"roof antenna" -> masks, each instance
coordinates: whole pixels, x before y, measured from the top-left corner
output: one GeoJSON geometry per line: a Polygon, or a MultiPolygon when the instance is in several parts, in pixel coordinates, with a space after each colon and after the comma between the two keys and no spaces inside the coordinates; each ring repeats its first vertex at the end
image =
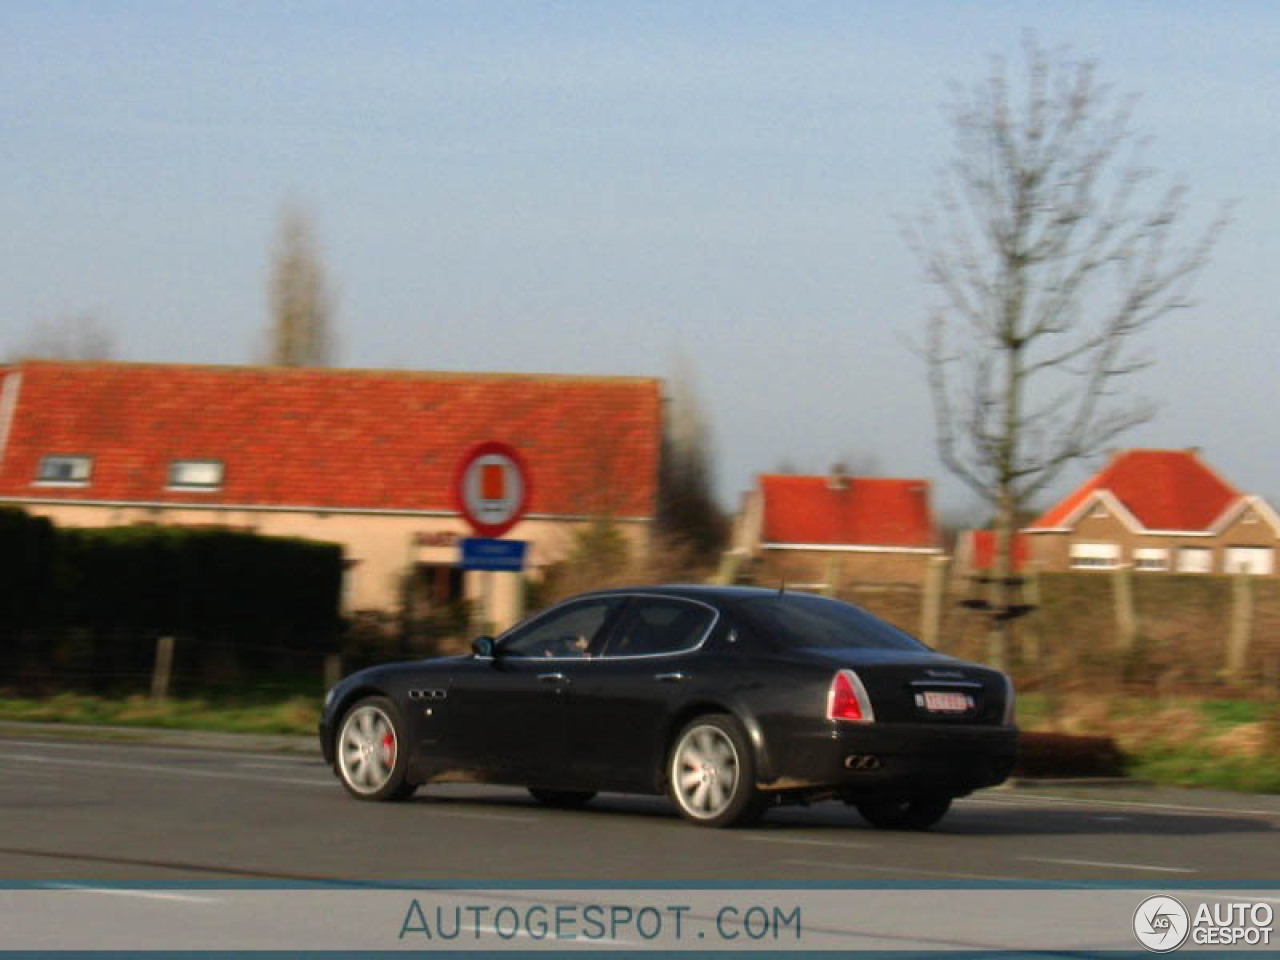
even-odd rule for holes
{"type": "Polygon", "coordinates": [[[785,577],[781,577],[780,581],[778,593],[779,596],[783,596],[785,593],[785,585],[786,587],[785,577]]]}

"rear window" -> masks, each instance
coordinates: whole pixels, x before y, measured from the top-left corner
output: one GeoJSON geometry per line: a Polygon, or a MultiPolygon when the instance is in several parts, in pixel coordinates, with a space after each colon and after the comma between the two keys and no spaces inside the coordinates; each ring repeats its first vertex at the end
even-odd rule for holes
{"type": "Polygon", "coordinates": [[[905,632],[854,606],[835,600],[817,596],[797,594],[780,596],[754,597],[742,603],[743,610],[778,644],[787,648],[828,648],[833,649],[866,648],[920,651],[927,648],[905,632]]]}

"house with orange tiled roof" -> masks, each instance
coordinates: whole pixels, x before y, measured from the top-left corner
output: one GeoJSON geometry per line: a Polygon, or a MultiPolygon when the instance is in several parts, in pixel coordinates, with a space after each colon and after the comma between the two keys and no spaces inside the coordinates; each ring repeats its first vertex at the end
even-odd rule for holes
{"type": "Polygon", "coordinates": [[[747,558],[758,583],[784,583],[802,590],[854,583],[921,584],[930,558],[942,554],[941,537],[931,509],[929,482],[919,479],[849,476],[838,467],[826,476],[771,474],[757,476],[755,487],[745,495],[735,528],[735,548],[747,558]]]}
{"type": "Polygon", "coordinates": [[[471,534],[453,498],[453,480],[461,457],[476,443],[499,440],[518,450],[530,474],[528,513],[506,536],[527,541],[533,572],[559,559],[571,545],[573,531],[602,513],[610,516],[638,550],[646,550],[655,509],[662,414],[660,383],[646,378],[411,372],[84,362],[24,361],[0,368],[0,503],[17,505],[66,527],[146,523],[232,526],[273,535],[300,536],[342,543],[348,563],[347,609],[398,610],[407,595],[446,601],[477,594],[485,584],[514,596],[497,598],[493,610],[511,609],[520,586],[514,577],[483,579],[458,570],[458,539],[471,534]]]}
{"type": "Polygon", "coordinates": [[[1023,530],[1033,562],[1046,571],[1112,569],[1126,564],[1141,572],[1277,574],[1276,553],[1280,545],[1280,517],[1262,497],[1242,493],[1204,462],[1197,449],[1177,450],[1132,449],[1115,453],[1103,468],[1023,530]]]}

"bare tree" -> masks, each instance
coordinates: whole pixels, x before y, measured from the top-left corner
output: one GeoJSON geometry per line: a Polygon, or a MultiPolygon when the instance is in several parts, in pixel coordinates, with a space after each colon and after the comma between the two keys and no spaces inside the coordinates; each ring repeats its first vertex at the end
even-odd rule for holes
{"type": "Polygon", "coordinates": [[[317,250],[311,220],[297,203],[287,202],[282,210],[272,259],[269,296],[271,317],[268,333],[267,362],[284,366],[328,366],[334,361],[334,298],[317,250]]]}
{"type": "Polygon", "coordinates": [[[697,395],[692,368],[686,359],[676,357],[666,407],[658,492],[657,527],[662,536],[686,545],[696,563],[712,562],[718,555],[728,534],[728,526],[723,513],[715,500],[710,430],[697,395]]]}
{"type": "Polygon", "coordinates": [[[108,360],[114,355],[114,335],[91,313],[85,312],[60,317],[52,321],[38,323],[10,354],[13,359],[32,358],[78,360],[108,360]]]}
{"type": "MultiPolygon", "coordinates": [[[[879,458],[873,453],[847,449],[828,466],[830,472],[848,476],[862,477],[879,476],[882,474],[879,458]]],[[[798,462],[790,457],[784,456],[778,460],[771,472],[776,475],[812,475],[813,471],[802,468],[798,462]]]]}
{"type": "Polygon", "coordinates": [[[1154,172],[1140,161],[1146,142],[1131,129],[1132,98],[1118,98],[1095,78],[1095,65],[1045,50],[1029,35],[1024,42],[1026,67],[1021,83],[1011,83],[1004,63],[996,62],[989,77],[959,94],[949,113],[956,136],[955,156],[944,176],[935,211],[907,228],[907,237],[940,297],[928,323],[924,348],[941,458],[947,468],[994,508],[997,529],[993,600],[997,659],[1007,663],[1012,602],[1011,545],[1017,515],[1074,460],[1096,454],[1123,432],[1151,417],[1152,407],[1119,397],[1123,379],[1148,365],[1134,350],[1134,338],[1169,312],[1188,306],[1190,287],[1226,220],[1225,211],[1195,238],[1182,244],[1177,237],[1187,211],[1184,185],[1156,186],[1154,172]]]}

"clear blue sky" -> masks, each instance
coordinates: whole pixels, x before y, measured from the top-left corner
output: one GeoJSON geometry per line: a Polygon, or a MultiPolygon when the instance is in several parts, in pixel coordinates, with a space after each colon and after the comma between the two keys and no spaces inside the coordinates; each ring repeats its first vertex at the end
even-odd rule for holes
{"type": "Polygon", "coordinates": [[[282,200],[293,194],[311,211],[339,299],[340,359],[345,366],[667,374],[676,350],[691,358],[715,437],[720,488],[726,502],[783,458],[820,470],[845,453],[875,457],[882,472],[935,478],[944,508],[970,503],[936,459],[922,368],[903,343],[920,328],[929,296],[895,223],[926,206],[951,142],[941,107],[951,83],[980,79],[993,53],[1016,58],[1023,29],[1099,61],[1104,78],[1141,95],[1136,124],[1154,138],[1149,159],[1193,188],[1193,223],[1207,220],[1220,200],[1239,201],[1234,221],[1197,287],[1198,307],[1173,317],[1145,345],[1158,364],[1131,387],[1161,403],[1159,419],[1128,436],[1130,445],[1200,446],[1237,486],[1280,497],[1280,296],[1280,9],[1271,3],[1103,2],[1041,3],[633,3],[4,2],[0,10],[0,355],[12,349],[41,321],[90,310],[114,331],[119,359],[242,363],[259,352],[270,242],[282,200]]]}

